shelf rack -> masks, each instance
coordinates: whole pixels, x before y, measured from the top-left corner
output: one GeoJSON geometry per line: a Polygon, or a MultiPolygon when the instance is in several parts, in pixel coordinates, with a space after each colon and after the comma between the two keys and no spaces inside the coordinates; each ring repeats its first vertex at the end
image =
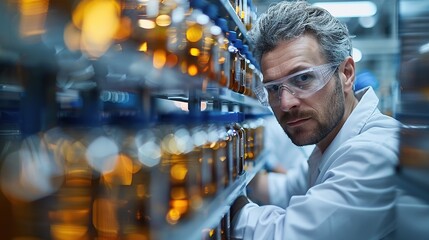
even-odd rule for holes
{"type": "Polygon", "coordinates": [[[239,31],[238,36],[242,37],[243,41],[246,42],[248,41],[247,33],[246,35],[247,30],[235,11],[229,0],[211,0],[211,2],[216,4],[219,6],[220,14],[220,15],[225,17],[228,21],[229,28],[231,29],[235,29],[239,31]]]}
{"type": "Polygon", "coordinates": [[[157,231],[159,235],[159,239],[171,239],[172,235],[176,239],[180,239],[197,240],[201,239],[202,232],[200,230],[213,228],[214,226],[218,225],[222,217],[226,214],[234,200],[244,192],[247,185],[263,167],[265,163],[265,156],[266,152],[263,151],[256,161],[254,166],[249,166],[247,170],[241,175],[229,186],[213,199],[209,201],[202,206],[200,211],[197,212],[191,219],[186,222],[180,223],[175,226],[168,226],[157,231]]]}

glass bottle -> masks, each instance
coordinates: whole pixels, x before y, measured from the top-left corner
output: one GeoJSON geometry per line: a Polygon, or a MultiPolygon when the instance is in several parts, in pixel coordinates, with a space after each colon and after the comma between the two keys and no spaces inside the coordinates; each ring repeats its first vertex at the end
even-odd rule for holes
{"type": "Polygon", "coordinates": [[[176,16],[172,15],[177,7],[181,5],[175,0],[162,1],[156,0],[149,0],[144,2],[138,1],[136,12],[137,18],[137,24],[138,26],[134,32],[135,37],[139,42],[139,51],[143,52],[152,59],[153,67],[157,69],[161,69],[165,67],[176,67],[179,62],[179,58],[181,54],[180,48],[175,48],[171,43],[172,39],[177,40],[181,38],[176,34],[180,33],[180,29],[178,30],[177,25],[172,25],[173,21],[172,18],[176,16]]]}
{"type": "Polygon", "coordinates": [[[236,43],[237,39],[235,31],[229,31],[227,36],[230,43],[229,47],[228,45],[228,50],[230,54],[230,61],[231,65],[230,72],[231,79],[230,81],[229,88],[233,91],[238,92],[239,90],[240,83],[241,63],[238,48],[237,50],[236,43]]]}
{"type": "Polygon", "coordinates": [[[251,30],[251,29],[253,25],[255,21],[256,23],[257,17],[257,11],[256,7],[252,2],[252,0],[246,0],[248,1],[247,4],[248,9],[247,12],[247,20],[245,24],[245,26],[248,31],[251,30]]]}
{"type": "Polygon", "coordinates": [[[233,128],[237,131],[238,135],[239,142],[238,145],[238,165],[237,170],[239,175],[241,175],[244,171],[244,164],[246,160],[247,156],[247,148],[246,146],[247,142],[246,140],[247,138],[245,130],[240,123],[235,122],[234,124],[233,122],[233,128]]]}
{"type": "Polygon", "coordinates": [[[207,3],[206,1],[191,1],[190,10],[185,19],[186,29],[186,44],[184,53],[185,55],[184,60],[181,64],[181,71],[186,74],[192,77],[198,76],[200,77],[204,77],[208,74],[210,59],[210,51],[213,41],[210,37],[209,26],[210,20],[208,16],[201,11],[207,3]]]}
{"type": "Polygon", "coordinates": [[[198,184],[200,188],[201,195],[205,198],[209,198],[215,195],[217,191],[216,166],[215,152],[214,147],[216,146],[217,138],[213,131],[214,131],[213,126],[201,125],[203,126],[196,126],[191,128],[191,137],[193,140],[194,144],[197,154],[197,161],[192,164],[198,165],[197,172],[198,184]]]}
{"type": "MultiPolygon", "coordinates": [[[[165,220],[160,216],[165,216],[168,199],[159,191],[166,191],[167,182],[165,177],[161,176],[158,172],[161,154],[160,149],[160,133],[157,127],[151,128],[146,128],[131,118],[124,119],[116,129],[110,128],[111,134],[120,147],[120,152],[118,157],[117,164],[113,171],[103,177],[110,188],[113,189],[117,188],[117,216],[119,228],[119,235],[121,239],[140,238],[151,238],[156,235],[156,227],[165,220]],[[122,124],[125,122],[129,123],[126,125],[122,124]]],[[[109,196],[115,200],[115,195],[109,196]]]]}
{"type": "Polygon", "coordinates": [[[231,239],[230,233],[231,229],[230,222],[230,211],[227,211],[223,217],[222,218],[220,224],[220,239],[223,240],[227,240],[231,239]]]}
{"type": "Polygon", "coordinates": [[[246,75],[247,67],[246,62],[245,49],[243,48],[243,44],[241,40],[239,39],[237,39],[235,43],[235,45],[238,50],[238,61],[240,62],[239,67],[241,68],[236,68],[236,70],[235,74],[237,79],[236,79],[238,86],[238,91],[236,92],[243,94],[245,93],[245,87],[246,75]]]}
{"type": "Polygon", "coordinates": [[[251,52],[249,51],[248,46],[249,45],[243,45],[246,58],[246,62],[247,68],[246,66],[245,81],[245,89],[244,94],[248,96],[252,96],[253,92],[254,84],[255,79],[254,81],[255,76],[254,75],[255,67],[253,63],[253,57],[251,52]]]}
{"type": "Polygon", "coordinates": [[[209,81],[213,83],[217,86],[221,83],[221,58],[223,55],[223,49],[221,45],[223,44],[223,38],[222,29],[218,25],[214,24],[218,17],[218,7],[213,4],[208,4],[204,10],[204,11],[211,20],[211,21],[207,26],[209,30],[210,35],[208,40],[212,41],[211,42],[210,55],[209,65],[208,76],[209,81]]]}
{"type": "Polygon", "coordinates": [[[229,124],[225,127],[227,128],[227,133],[229,137],[228,148],[229,162],[230,160],[231,183],[239,176],[240,172],[240,143],[240,139],[239,132],[234,128],[234,124],[229,124]]]}
{"type": "Polygon", "coordinates": [[[228,27],[226,19],[222,18],[218,18],[216,22],[217,24],[221,29],[223,33],[220,37],[219,40],[220,53],[219,60],[220,70],[220,74],[219,85],[221,86],[228,87],[230,86],[231,76],[231,70],[230,53],[228,49],[230,43],[226,35],[228,31],[228,27]]]}
{"type": "Polygon", "coordinates": [[[225,188],[229,185],[229,180],[228,173],[229,175],[228,162],[228,149],[227,149],[229,137],[223,126],[216,125],[215,130],[211,133],[217,135],[217,139],[216,143],[214,147],[214,157],[216,165],[216,177],[217,181],[218,189],[221,190],[225,188]]]}
{"type": "Polygon", "coordinates": [[[264,122],[263,118],[258,118],[255,122],[256,127],[255,132],[255,138],[254,143],[255,141],[254,148],[254,158],[256,159],[262,151],[264,147],[264,122]]]}
{"type": "Polygon", "coordinates": [[[246,155],[245,168],[246,170],[248,166],[253,164],[254,156],[254,135],[255,133],[252,122],[249,118],[248,120],[246,120],[242,123],[242,127],[243,127],[246,133],[246,140],[245,138],[246,144],[246,155]]]}
{"type": "Polygon", "coordinates": [[[46,133],[53,151],[56,161],[62,164],[64,175],[62,184],[56,193],[51,197],[55,203],[49,213],[49,217],[52,239],[59,239],[65,236],[72,238],[85,238],[99,236],[118,236],[118,227],[115,214],[113,210],[113,205],[109,205],[113,200],[103,191],[104,185],[100,176],[104,172],[110,170],[114,162],[118,152],[118,148],[111,139],[107,137],[102,129],[98,127],[89,126],[78,121],[73,123],[66,123],[73,118],[66,117],[61,119],[62,127],[58,129],[54,129],[46,133]],[[102,217],[99,210],[108,205],[112,207],[105,210],[102,217]],[[108,151],[100,150],[98,147],[102,145],[108,147],[108,151]],[[101,207],[100,202],[105,203],[105,206],[101,207]],[[101,223],[100,219],[107,219],[101,223]]]}
{"type": "Polygon", "coordinates": [[[170,225],[174,225],[183,220],[189,217],[200,208],[203,200],[201,196],[201,188],[199,184],[200,180],[198,174],[198,159],[200,148],[196,148],[188,128],[184,126],[166,126],[163,135],[161,142],[161,170],[169,180],[168,187],[166,193],[169,199],[168,208],[165,219],[170,225]]]}

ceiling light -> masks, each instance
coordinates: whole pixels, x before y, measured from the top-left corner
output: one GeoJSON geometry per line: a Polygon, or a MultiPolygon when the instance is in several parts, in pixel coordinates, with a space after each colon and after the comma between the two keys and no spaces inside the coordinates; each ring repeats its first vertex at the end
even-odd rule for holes
{"type": "Polygon", "coordinates": [[[373,2],[369,1],[354,1],[352,2],[326,2],[314,3],[314,5],[325,9],[331,13],[335,17],[367,17],[375,15],[377,11],[377,6],[373,2]]]}
{"type": "Polygon", "coordinates": [[[353,48],[352,51],[352,57],[355,62],[359,62],[362,58],[362,52],[358,49],[357,48],[353,48]]]}
{"type": "Polygon", "coordinates": [[[369,17],[359,17],[359,21],[358,19],[360,25],[365,28],[370,28],[374,27],[377,21],[377,18],[375,16],[371,16],[369,17]]]}
{"type": "Polygon", "coordinates": [[[429,52],[429,43],[427,43],[419,47],[419,52],[420,54],[424,54],[429,52]]]}

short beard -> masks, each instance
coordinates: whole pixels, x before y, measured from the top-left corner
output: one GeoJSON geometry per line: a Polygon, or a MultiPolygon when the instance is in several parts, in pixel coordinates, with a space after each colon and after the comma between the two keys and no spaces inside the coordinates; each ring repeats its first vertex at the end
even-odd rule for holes
{"type": "Polygon", "coordinates": [[[302,141],[295,137],[295,138],[285,130],[286,133],[295,145],[300,146],[316,144],[323,140],[339,123],[344,115],[345,109],[345,101],[342,88],[339,77],[335,76],[335,87],[334,92],[329,99],[326,106],[325,113],[326,121],[319,121],[317,126],[318,131],[315,131],[305,139],[301,139],[302,141]]]}

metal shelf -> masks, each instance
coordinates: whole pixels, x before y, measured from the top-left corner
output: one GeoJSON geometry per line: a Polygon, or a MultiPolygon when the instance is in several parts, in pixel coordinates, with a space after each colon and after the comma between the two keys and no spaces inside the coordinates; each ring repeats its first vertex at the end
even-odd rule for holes
{"type": "MultiPolygon", "coordinates": [[[[229,103],[247,106],[261,108],[267,108],[261,104],[257,99],[238,93],[226,88],[220,87],[207,87],[206,91],[198,90],[193,90],[198,91],[197,95],[199,96],[201,101],[209,101],[207,102],[219,101],[225,103],[229,103]]],[[[154,96],[165,99],[178,101],[189,102],[189,94],[188,90],[182,89],[166,89],[168,90],[157,91],[154,96]]]]}
{"type": "Polygon", "coordinates": [[[213,0],[215,1],[211,1],[219,6],[220,4],[220,15],[225,17],[228,20],[233,20],[228,22],[230,29],[237,29],[240,33],[243,39],[243,40],[248,41],[247,34],[247,30],[240,18],[238,16],[234,9],[229,1],[230,0],[213,0]]]}
{"type": "Polygon", "coordinates": [[[264,158],[265,152],[262,152],[256,161],[255,166],[249,166],[245,172],[235,180],[236,181],[221,192],[221,193],[212,200],[203,205],[200,211],[188,221],[179,224],[175,226],[168,226],[159,230],[156,235],[161,239],[171,239],[171,235],[176,239],[187,239],[191,240],[193,239],[197,240],[201,239],[203,229],[209,229],[217,226],[222,218],[227,212],[234,201],[245,189],[246,186],[263,167],[265,163],[264,158]]]}

